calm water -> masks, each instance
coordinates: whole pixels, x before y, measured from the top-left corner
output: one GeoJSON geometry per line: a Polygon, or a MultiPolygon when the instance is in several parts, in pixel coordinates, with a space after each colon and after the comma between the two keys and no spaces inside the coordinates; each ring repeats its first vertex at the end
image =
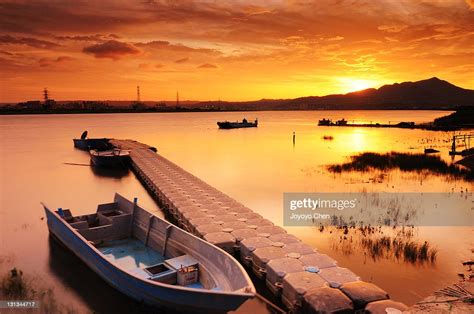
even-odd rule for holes
{"type": "MultiPolygon", "coordinates": [[[[71,139],[87,129],[91,137],[110,137],[134,139],[158,147],[159,153],[278,224],[282,225],[282,193],[287,192],[359,192],[363,191],[418,192],[445,192],[473,190],[473,183],[436,176],[404,173],[397,171],[386,173],[382,180],[371,180],[376,174],[347,174],[335,175],[327,172],[325,165],[343,162],[351,155],[364,151],[383,152],[395,151],[408,152],[422,152],[425,147],[437,147],[446,161],[451,161],[448,155],[450,133],[395,129],[329,128],[316,126],[317,119],[324,118],[355,120],[361,122],[415,121],[424,123],[447,113],[437,111],[328,111],[298,112],[206,113],[127,114],[29,116],[0,116],[1,207],[0,212],[0,266],[3,270],[14,265],[29,274],[37,284],[53,288],[55,295],[79,312],[103,312],[111,310],[129,312],[134,305],[129,300],[110,288],[72,256],[49,240],[40,202],[44,202],[53,207],[73,208],[74,213],[88,213],[94,211],[98,203],[110,201],[116,191],[130,198],[137,196],[142,205],[160,214],[156,205],[132,173],[105,176],[88,166],[70,165],[66,163],[89,164],[88,154],[73,148],[71,139]],[[259,118],[259,129],[217,130],[216,121],[241,119],[245,116],[249,119],[259,118]],[[333,141],[322,140],[323,135],[333,135],[333,141]],[[296,144],[292,143],[292,131],[296,131],[296,144]]],[[[454,281],[463,268],[460,262],[472,258],[472,227],[424,227],[415,229],[414,240],[427,241],[438,250],[436,264],[414,264],[388,258],[373,260],[356,247],[350,252],[341,244],[337,233],[322,232],[312,227],[287,227],[288,231],[297,235],[310,245],[338,260],[339,265],[349,268],[366,280],[375,283],[390,293],[392,298],[411,304],[454,281]]],[[[261,303],[252,301],[239,311],[245,312],[252,308],[259,312],[267,311],[261,303]]]]}

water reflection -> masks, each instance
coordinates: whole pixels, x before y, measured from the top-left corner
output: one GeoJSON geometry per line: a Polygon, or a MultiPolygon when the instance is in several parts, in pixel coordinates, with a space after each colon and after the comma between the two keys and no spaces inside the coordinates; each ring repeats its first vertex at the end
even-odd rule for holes
{"type": "Polygon", "coordinates": [[[129,168],[124,167],[118,168],[104,168],[93,166],[91,163],[90,168],[94,175],[100,177],[106,177],[110,178],[119,179],[126,177],[130,175],[130,171],[129,168]]]}
{"type": "Polygon", "coordinates": [[[341,251],[344,255],[360,254],[361,249],[366,258],[371,258],[374,262],[382,259],[413,264],[434,265],[436,261],[438,250],[427,241],[421,241],[415,237],[415,227],[395,227],[391,228],[379,226],[349,227],[346,226],[342,227],[326,228],[320,227],[319,232],[330,232],[333,249],[341,251]]]}
{"type": "MultiPolygon", "coordinates": [[[[45,221],[40,220],[39,201],[54,205],[66,205],[79,214],[89,213],[100,202],[118,192],[130,198],[137,196],[143,205],[162,217],[155,203],[134,175],[129,174],[116,179],[97,175],[86,167],[63,165],[67,162],[89,164],[89,154],[73,148],[71,139],[86,128],[95,135],[134,139],[158,147],[161,154],[196,176],[251,208],[276,224],[282,225],[282,192],[378,192],[382,191],[405,192],[431,192],[472,191],[472,183],[460,179],[446,180],[447,176],[436,176],[398,170],[348,173],[343,175],[328,173],[326,165],[346,162],[346,157],[367,151],[385,153],[391,151],[422,153],[424,148],[431,146],[442,149],[439,155],[446,163],[461,158],[449,156],[449,141],[453,133],[416,130],[371,128],[360,131],[354,129],[317,127],[317,121],[323,118],[387,122],[408,120],[420,123],[445,115],[445,111],[311,111],[259,112],[258,116],[265,122],[261,127],[231,132],[219,132],[215,121],[242,119],[241,112],[139,114],[61,115],[5,116],[0,117],[0,152],[2,178],[7,178],[1,185],[0,232],[8,241],[0,241],[0,254],[17,256],[15,265],[26,273],[39,272],[66,302],[75,302],[81,312],[106,312],[110,309],[120,310],[122,295],[116,293],[114,297],[96,297],[88,290],[108,294],[115,291],[84,266],[77,272],[79,261],[71,262],[70,270],[63,270],[67,279],[61,279],[59,275],[51,275],[49,246],[45,221]],[[298,146],[292,147],[292,132],[297,134],[298,146]],[[87,294],[84,301],[76,297],[78,293],[87,294]],[[333,141],[321,139],[324,135],[333,136],[333,141]]],[[[363,250],[347,257],[331,247],[328,232],[320,233],[312,227],[287,227],[287,229],[312,246],[336,259],[342,267],[348,267],[363,278],[375,283],[390,293],[393,298],[410,304],[456,280],[460,260],[468,260],[472,254],[472,227],[442,227],[420,228],[418,235],[422,245],[425,240],[439,249],[435,268],[383,259],[374,263],[370,257],[364,262],[363,250]]],[[[266,307],[254,301],[250,301],[242,307],[242,313],[267,313],[266,307]]],[[[63,259],[62,266],[67,267],[68,260],[63,259]]]]}

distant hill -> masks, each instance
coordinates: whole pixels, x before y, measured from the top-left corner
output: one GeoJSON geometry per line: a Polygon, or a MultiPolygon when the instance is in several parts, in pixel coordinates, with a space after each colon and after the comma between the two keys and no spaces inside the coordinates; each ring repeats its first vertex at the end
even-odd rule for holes
{"type": "MultiPolygon", "coordinates": [[[[167,111],[180,110],[211,111],[234,110],[242,111],[251,110],[326,110],[349,109],[456,109],[460,107],[474,107],[474,90],[464,89],[443,80],[434,77],[429,79],[413,82],[396,83],[391,85],[385,85],[377,89],[372,88],[345,94],[336,94],[324,96],[313,96],[290,99],[264,99],[253,101],[237,102],[215,101],[197,101],[185,100],[179,102],[179,108],[176,107],[176,101],[144,101],[140,103],[145,107],[139,110],[146,111],[160,110],[167,111]]],[[[133,107],[136,102],[128,100],[116,101],[104,100],[106,101],[86,101],[88,109],[94,102],[102,106],[110,106],[102,110],[109,111],[133,107]]],[[[82,100],[56,101],[59,106],[76,108],[78,104],[83,103],[82,100]]],[[[0,104],[0,108],[16,113],[15,108],[11,109],[14,104],[0,104]]],[[[33,101],[33,106],[42,106],[41,101],[33,101]]],[[[22,108],[25,103],[21,103],[16,106],[22,108]]]]}
{"type": "Polygon", "coordinates": [[[197,106],[215,107],[217,106],[223,109],[258,110],[325,109],[445,109],[456,108],[462,106],[474,106],[474,90],[464,89],[456,86],[446,81],[434,77],[429,79],[413,82],[396,83],[391,85],[385,85],[377,89],[373,88],[346,94],[339,94],[323,96],[314,96],[291,99],[264,99],[256,101],[240,102],[199,102],[197,106]]]}

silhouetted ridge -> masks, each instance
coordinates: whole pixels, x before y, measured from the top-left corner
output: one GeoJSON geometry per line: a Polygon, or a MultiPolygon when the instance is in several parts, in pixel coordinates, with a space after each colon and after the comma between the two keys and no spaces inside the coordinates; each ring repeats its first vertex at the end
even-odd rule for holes
{"type": "Polygon", "coordinates": [[[385,85],[377,89],[371,88],[345,94],[337,94],[319,97],[319,96],[300,97],[293,99],[263,99],[258,101],[238,102],[202,102],[198,105],[213,106],[218,106],[222,109],[263,110],[319,109],[449,109],[464,106],[474,106],[474,90],[464,89],[436,77],[433,77],[429,79],[412,82],[405,82],[385,85]]]}

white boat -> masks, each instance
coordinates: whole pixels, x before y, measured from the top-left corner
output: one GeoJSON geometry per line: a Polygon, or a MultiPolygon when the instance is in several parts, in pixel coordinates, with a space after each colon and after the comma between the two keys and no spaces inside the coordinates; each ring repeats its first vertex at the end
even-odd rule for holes
{"type": "Polygon", "coordinates": [[[255,289],[251,280],[241,265],[230,255],[221,249],[179,228],[141,208],[136,201],[131,202],[117,193],[113,203],[100,204],[95,214],[73,216],[69,209],[52,210],[44,204],[50,234],[68,248],[95,272],[113,287],[138,301],[153,305],[171,307],[175,309],[203,312],[225,312],[237,309],[242,303],[255,295],[255,289]]]}

